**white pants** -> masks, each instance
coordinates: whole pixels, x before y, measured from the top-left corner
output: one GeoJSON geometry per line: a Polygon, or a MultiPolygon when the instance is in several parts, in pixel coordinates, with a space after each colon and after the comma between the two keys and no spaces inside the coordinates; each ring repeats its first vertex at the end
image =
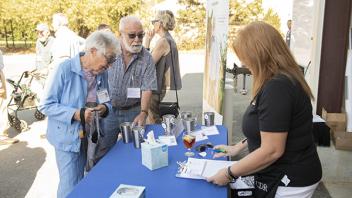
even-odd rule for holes
{"type": "Polygon", "coordinates": [[[312,185],[304,187],[285,187],[279,186],[276,193],[275,198],[311,198],[320,181],[312,185]]]}

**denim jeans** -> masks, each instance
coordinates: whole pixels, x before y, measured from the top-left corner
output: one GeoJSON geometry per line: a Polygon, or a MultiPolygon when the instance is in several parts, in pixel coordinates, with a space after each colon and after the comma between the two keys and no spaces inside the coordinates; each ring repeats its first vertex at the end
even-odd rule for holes
{"type": "Polygon", "coordinates": [[[96,163],[114,146],[117,140],[118,134],[120,131],[120,124],[124,122],[132,122],[135,118],[140,112],[140,106],[137,106],[132,108],[128,110],[117,110],[119,109],[113,107],[111,112],[109,112],[108,116],[102,120],[102,130],[105,136],[100,138],[96,151],[96,163]]]}
{"type": "Polygon", "coordinates": [[[86,140],[82,141],[81,142],[80,152],[72,152],[55,149],[56,161],[59,173],[59,179],[60,179],[58,188],[57,193],[57,198],[63,198],[67,197],[69,193],[73,190],[76,184],[83,178],[84,174],[84,169],[86,162],[86,140]]]}

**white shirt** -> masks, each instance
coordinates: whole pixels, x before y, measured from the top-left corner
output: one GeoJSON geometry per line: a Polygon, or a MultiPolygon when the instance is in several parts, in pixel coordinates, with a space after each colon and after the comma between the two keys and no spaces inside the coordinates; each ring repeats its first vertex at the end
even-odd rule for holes
{"type": "Polygon", "coordinates": [[[55,35],[55,39],[51,49],[52,49],[53,61],[64,60],[62,59],[72,58],[82,50],[82,46],[84,45],[84,39],[78,36],[78,35],[68,28],[64,26],[62,26],[56,31],[55,35]]]}
{"type": "Polygon", "coordinates": [[[0,72],[4,67],[4,65],[2,52],[0,49],[0,72]]]}

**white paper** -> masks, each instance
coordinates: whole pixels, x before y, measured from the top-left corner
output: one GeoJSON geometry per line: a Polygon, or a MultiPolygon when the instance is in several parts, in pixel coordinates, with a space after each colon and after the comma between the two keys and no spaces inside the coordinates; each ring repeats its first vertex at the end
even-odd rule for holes
{"type": "Polygon", "coordinates": [[[219,132],[216,126],[205,127],[203,126],[200,131],[204,132],[202,133],[208,136],[213,135],[218,135],[219,133],[219,132]]]}
{"type": "Polygon", "coordinates": [[[140,88],[128,88],[127,91],[127,98],[140,98],[140,88]]]}
{"type": "Polygon", "coordinates": [[[177,142],[175,136],[159,136],[159,140],[160,142],[165,144],[169,146],[176,146],[177,144],[177,142]]]}
{"type": "Polygon", "coordinates": [[[230,166],[235,163],[236,163],[236,161],[232,161],[212,160],[206,159],[188,158],[188,160],[185,166],[186,166],[182,171],[176,174],[176,177],[186,178],[195,179],[205,179],[214,175],[221,169],[230,166]]]}
{"type": "Polygon", "coordinates": [[[190,134],[196,137],[196,142],[200,142],[201,141],[206,140],[209,138],[200,130],[198,131],[193,132],[190,134]]]}
{"type": "Polygon", "coordinates": [[[324,122],[326,121],[324,120],[318,115],[313,115],[313,123],[324,122]]]}

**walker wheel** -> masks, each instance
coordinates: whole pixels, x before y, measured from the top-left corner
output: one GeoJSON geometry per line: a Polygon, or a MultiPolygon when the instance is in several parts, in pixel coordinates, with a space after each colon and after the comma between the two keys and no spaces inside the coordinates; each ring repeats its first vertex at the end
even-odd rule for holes
{"type": "Polygon", "coordinates": [[[45,117],[46,116],[37,109],[36,110],[34,114],[34,117],[38,120],[43,120],[45,117]]]}
{"type": "Polygon", "coordinates": [[[16,121],[16,125],[15,123],[14,127],[17,131],[21,132],[25,131],[29,129],[28,126],[28,125],[26,121],[17,119],[16,121]]]}

